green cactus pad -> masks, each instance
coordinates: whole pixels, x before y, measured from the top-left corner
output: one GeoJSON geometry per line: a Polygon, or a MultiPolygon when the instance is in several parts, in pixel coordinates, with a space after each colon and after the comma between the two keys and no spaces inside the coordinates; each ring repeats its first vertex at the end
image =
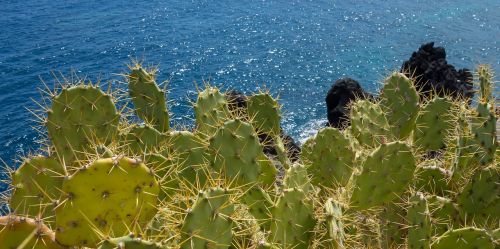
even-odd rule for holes
{"type": "Polygon", "coordinates": [[[449,183],[451,180],[452,172],[437,166],[425,166],[423,167],[418,167],[416,173],[416,177],[415,188],[419,191],[435,194],[441,196],[445,196],[451,192],[450,184],[449,183]]]}
{"type": "Polygon", "coordinates": [[[495,245],[492,237],[485,230],[477,228],[472,227],[463,228],[454,230],[450,230],[443,234],[434,241],[431,246],[432,249],[448,249],[452,248],[469,249],[494,249],[498,245],[495,245]]]}
{"type": "Polygon", "coordinates": [[[308,248],[308,246],[312,237],[312,231],[316,223],[314,216],[314,211],[311,198],[310,200],[300,189],[284,189],[282,194],[278,200],[272,214],[273,217],[271,225],[271,235],[270,239],[274,244],[278,245],[282,248],[308,248]]]}
{"type": "Polygon", "coordinates": [[[500,170],[497,168],[488,168],[477,171],[458,197],[457,202],[462,212],[462,217],[467,218],[472,218],[476,225],[486,225],[487,223],[498,224],[500,217],[500,213],[498,209],[500,202],[500,170]]]}
{"type": "Polygon", "coordinates": [[[23,163],[12,175],[12,180],[13,192],[10,198],[9,206],[15,213],[31,217],[49,217],[53,215],[53,209],[55,201],[58,200],[61,193],[61,189],[65,175],[64,169],[58,161],[49,157],[37,156],[35,157],[26,159],[23,163]]]}
{"type": "Polygon", "coordinates": [[[213,87],[207,87],[205,90],[199,93],[197,101],[194,107],[196,121],[197,131],[205,136],[212,136],[217,130],[221,126],[230,118],[230,112],[228,108],[228,104],[226,99],[224,95],[217,88],[213,87]]]}
{"type": "Polygon", "coordinates": [[[114,248],[123,249],[161,249],[165,248],[153,242],[143,240],[132,235],[127,235],[129,236],[125,236],[117,238],[112,238],[104,240],[104,241],[99,248],[100,249],[116,249],[114,248]]]}
{"type": "Polygon", "coordinates": [[[165,134],[160,133],[159,131],[152,127],[148,125],[133,125],[129,132],[124,135],[122,143],[124,144],[124,147],[128,149],[127,154],[130,155],[139,155],[147,153],[156,152],[159,150],[160,146],[164,144],[167,138],[165,134]]]}
{"type": "Polygon", "coordinates": [[[265,230],[269,230],[271,222],[271,213],[274,203],[268,193],[260,187],[256,186],[247,191],[244,195],[242,201],[248,208],[249,212],[257,221],[260,227],[265,230]]]}
{"type": "Polygon", "coordinates": [[[497,148],[498,144],[497,139],[496,128],[497,118],[495,112],[492,105],[484,102],[478,103],[476,112],[472,118],[472,122],[471,127],[473,135],[473,140],[476,145],[473,149],[475,152],[475,159],[479,161],[480,165],[484,166],[489,164],[493,162],[497,148]]]}
{"type": "Polygon", "coordinates": [[[342,207],[339,203],[331,198],[326,201],[324,208],[325,213],[326,217],[326,223],[328,230],[329,239],[334,249],[340,249],[345,248],[345,240],[344,225],[342,219],[343,212],[342,207]]]}
{"type": "Polygon", "coordinates": [[[480,96],[480,101],[483,102],[488,102],[491,100],[492,96],[492,87],[494,87],[493,74],[490,67],[486,65],[479,65],[477,69],[479,84],[480,92],[479,90],[480,96]]]}
{"type": "Polygon", "coordinates": [[[416,121],[416,124],[414,132],[414,144],[425,151],[435,151],[447,147],[448,143],[448,139],[452,133],[455,125],[454,116],[452,109],[452,103],[448,100],[444,98],[436,97],[426,104],[421,111],[416,121]]]}
{"type": "Polygon", "coordinates": [[[95,228],[104,235],[123,236],[134,230],[144,228],[157,212],[157,198],[159,191],[159,187],[151,171],[140,161],[127,158],[111,158],[98,160],[86,167],[81,169],[64,182],[62,187],[65,197],[56,209],[56,238],[59,243],[70,246],[81,246],[94,247],[101,239],[96,232],[95,228]]]}
{"type": "Polygon", "coordinates": [[[182,232],[180,248],[191,249],[197,249],[214,248],[218,249],[229,248],[233,237],[232,230],[234,223],[231,217],[234,211],[234,206],[231,201],[230,191],[218,188],[214,188],[204,192],[200,192],[198,197],[191,209],[189,209],[181,229],[182,232]]]}
{"type": "Polygon", "coordinates": [[[454,227],[459,227],[463,222],[460,217],[458,205],[451,200],[440,196],[431,195],[426,197],[430,213],[431,215],[431,219],[433,231],[432,230],[433,235],[439,235],[454,227]]]}
{"type": "Polygon", "coordinates": [[[408,248],[413,249],[430,249],[431,231],[431,221],[427,201],[422,193],[417,193],[411,197],[409,201],[410,203],[407,214],[408,226],[409,224],[408,233],[408,248]]]}
{"type": "Polygon", "coordinates": [[[286,170],[285,175],[283,181],[283,188],[288,189],[292,188],[296,188],[302,190],[306,195],[313,191],[313,186],[310,179],[308,175],[307,168],[304,166],[300,164],[295,164],[290,167],[290,168],[286,170]]]}
{"type": "Polygon", "coordinates": [[[311,152],[303,153],[301,158],[304,163],[308,166],[307,171],[312,175],[312,183],[319,186],[330,188],[341,186],[345,186],[349,180],[352,174],[355,157],[355,153],[348,138],[347,138],[338,130],[334,128],[324,128],[314,137],[313,142],[307,143],[306,146],[311,146],[306,150],[311,152]]]}
{"type": "Polygon", "coordinates": [[[412,81],[402,73],[395,72],[386,79],[380,97],[382,110],[384,111],[392,133],[396,137],[402,139],[408,137],[413,129],[419,109],[419,96],[412,81]]]}
{"type": "Polygon", "coordinates": [[[260,93],[252,96],[248,98],[247,107],[247,112],[251,120],[252,125],[253,125],[259,134],[263,133],[274,137],[279,136],[281,131],[280,122],[280,107],[277,101],[273,99],[271,95],[267,93],[260,93]]]}
{"type": "Polygon", "coordinates": [[[211,153],[210,163],[213,169],[217,172],[221,172],[224,177],[229,181],[241,185],[252,184],[257,183],[263,170],[260,161],[263,157],[262,149],[257,136],[253,130],[253,127],[249,124],[240,120],[228,120],[217,132],[210,140],[210,155],[211,153]]]}
{"type": "Polygon", "coordinates": [[[405,191],[412,180],[414,171],[416,167],[415,163],[415,159],[410,148],[405,144],[401,142],[394,142],[387,144],[383,144],[374,151],[364,162],[361,174],[355,177],[355,181],[356,185],[351,198],[351,207],[357,210],[360,210],[369,208],[389,202],[401,195],[405,191]]]}
{"type": "Polygon", "coordinates": [[[34,249],[61,249],[66,247],[61,246],[55,242],[54,233],[45,225],[40,221],[22,217],[10,215],[0,217],[0,248],[5,249],[25,248],[34,249]]]}
{"type": "Polygon", "coordinates": [[[111,142],[116,135],[118,123],[120,118],[112,99],[110,95],[106,94],[96,87],[89,85],[79,85],[63,89],[60,94],[53,98],[51,107],[47,112],[47,120],[46,125],[50,139],[54,145],[57,153],[65,165],[71,165],[76,160],[87,160],[87,152],[93,144],[101,144],[105,145],[111,142]]]}
{"type": "Polygon", "coordinates": [[[364,146],[375,147],[384,141],[390,133],[389,132],[390,127],[386,118],[380,106],[367,100],[357,100],[351,107],[350,113],[351,123],[351,134],[364,146]]]}
{"type": "Polygon", "coordinates": [[[135,113],[147,123],[153,125],[155,129],[161,132],[167,132],[169,129],[169,114],[167,110],[165,92],[159,88],[157,84],[156,84],[154,72],[148,72],[138,64],[131,68],[131,72],[128,76],[128,82],[129,94],[135,107],[135,113]]]}
{"type": "Polygon", "coordinates": [[[404,244],[408,232],[407,227],[407,223],[406,218],[407,210],[404,204],[400,203],[391,202],[382,206],[382,210],[380,214],[380,219],[381,241],[384,248],[397,248],[404,244]]]}

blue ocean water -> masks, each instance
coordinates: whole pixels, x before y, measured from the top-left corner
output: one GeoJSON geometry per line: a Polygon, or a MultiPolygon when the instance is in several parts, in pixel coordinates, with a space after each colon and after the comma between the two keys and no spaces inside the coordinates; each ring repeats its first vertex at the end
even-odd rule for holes
{"type": "Polygon", "coordinates": [[[381,79],[392,70],[396,69],[424,42],[433,41],[446,48],[449,62],[459,67],[473,67],[479,63],[489,63],[500,73],[500,0],[420,0],[412,1],[392,0],[386,1],[366,0],[348,1],[320,0],[234,1],[230,0],[208,1],[171,0],[167,1],[94,1],[2,0],[0,6],[0,158],[12,165],[18,156],[37,150],[37,133],[31,128],[34,118],[26,109],[38,109],[33,100],[41,100],[36,88],[43,87],[39,76],[48,83],[52,82],[51,70],[67,75],[73,71],[90,79],[116,82],[122,78],[116,74],[125,72],[127,63],[134,59],[144,60],[147,64],[160,66],[159,80],[170,80],[169,89],[170,110],[175,114],[173,122],[182,122],[193,115],[188,100],[194,96],[195,82],[200,86],[204,79],[249,93],[265,85],[274,94],[280,96],[284,114],[283,125],[287,132],[301,141],[326,121],[325,94],[334,81],[347,75],[359,80],[366,89],[375,93],[381,79]]]}

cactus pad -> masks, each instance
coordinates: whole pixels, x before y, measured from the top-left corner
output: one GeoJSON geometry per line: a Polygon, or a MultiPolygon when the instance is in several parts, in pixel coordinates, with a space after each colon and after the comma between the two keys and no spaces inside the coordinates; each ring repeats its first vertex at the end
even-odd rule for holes
{"type": "Polygon", "coordinates": [[[216,248],[229,248],[233,237],[232,230],[234,223],[231,217],[234,211],[234,206],[231,202],[230,191],[218,188],[214,188],[204,192],[200,192],[198,197],[191,209],[189,209],[181,229],[182,233],[181,244],[180,248],[193,249],[216,248]]]}
{"type": "Polygon", "coordinates": [[[314,190],[310,180],[308,174],[306,167],[302,165],[298,164],[293,164],[290,168],[286,170],[285,175],[283,181],[283,188],[287,189],[296,188],[302,190],[306,196],[310,192],[314,190]]]}
{"type": "Polygon", "coordinates": [[[167,110],[165,92],[159,88],[155,81],[155,76],[153,71],[149,72],[147,71],[139,65],[136,65],[131,68],[131,72],[128,76],[128,82],[129,94],[132,99],[135,109],[136,114],[147,123],[153,125],[155,129],[161,132],[167,132],[169,129],[169,114],[167,110]]]}
{"type": "Polygon", "coordinates": [[[492,249],[496,248],[493,239],[485,230],[471,227],[466,227],[468,228],[463,228],[454,230],[450,230],[445,233],[439,237],[432,243],[431,248],[434,249],[447,249],[451,248],[470,249],[475,249],[479,248],[484,249],[492,249]]]}
{"type": "Polygon", "coordinates": [[[224,95],[217,88],[213,87],[207,87],[205,90],[199,93],[197,101],[194,107],[196,121],[197,131],[206,136],[211,136],[217,131],[218,127],[222,126],[230,117],[230,112],[228,108],[228,104],[226,99],[224,95]]]}
{"type": "Polygon", "coordinates": [[[167,140],[166,136],[154,128],[148,125],[133,125],[129,132],[125,134],[123,139],[124,147],[128,149],[127,154],[132,155],[139,155],[147,153],[156,152],[159,148],[167,140]]]}
{"type": "Polygon", "coordinates": [[[87,160],[86,152],[91,148],[92,144],[107,144],[111,142],[116,135],[119,118],[116,108],[110,95],[106,94],[96,87],[89,85],[79,85],[63,89],[52,101],[52,105],[48,112],[46,125],[49,136],[55,147],[57,153],[65,165],[70,165],[76,160],[87,160]]]}
{"type": "Polygon", "coordinates": [[[353,103],[351,107],[350,115],[351,119],[351,132],[354,136],[362,145],[371,147],[375,147],[385,140],[389,132],[389,125],[385,116],[380,106],[367,100],[361,100],[353,103]]]}
{"type": "Polygon", "coordinates": [[[424,106],[419,115],[416,121],[416,126],[414,132],[414,144],[425,151],[435,151],[447,147],[449,138],[454,128],[454,118],[452,110],[452,104],[448,99],[438,97],[433,99],[424,106]]]}
{"type": "Polygon", "coordinates": [[[19,248],[40,249],[60,249],[64,248],[55,242],[54,236],[54,232],[52,231],[40,221],[11,215],[0,217],[0,248],[11,249],[19,248]]]}
{"type": "Polygon", "coordinates": [[[112,238],[104,240],[104,241],[99,248],[100,249],[113,249],[117,248],[122,249],[164,249],[161,246],[153,242],[143,240],[140,238],[138,238],[133,235],[127,235],[129,236],[125,236],[117,238],[112,238]]]}
{"type": "Polygon", "coordinates": [[[406,144],[399,142],[394,142],[387,144],[383,144],[379,147],[365,160],[361,174],[355,177],[356,186],[351,197],[351,205],[355,209],[362,210],[389,202],[396,198],[404,192],[412,180],[414,171],[416,167],[415,163],[415,159],[410,148],[406,144]]]}
{"type": "Polygon", "coordinates": [[[408,232],[408,248],[413,249],[430,249],[431,231],[431,224],[429,211],[427,201],[422,193],[417,193],[409,199],[410,205],[407,214],[407,218],[409,227],[408,232]]]}
{"type": "Polygon", "coordinates": [[[280,123],[280,109],[279,105],[275,99],[273,99],[271,95],[267,93],[260,93],[252,96],[248,99],[247,106],[247,112],[251,120],[252,125],[253,125],[259,134],[263,133],[268,135],[275,136],[279,136],[281,130],[280,123]]]}
{"type": "Polygon", "coordinates": [[[435,194],[440,196],[444,196],[448,194],[451,190],[449,183],[451,180],[452,172],[437,166],[425,166],[417,168],[416,175],[416,181],[415,186],[418,191],[420,191],[435,194]]]}
{"type": "Polygon", "coordinates": [[[48,217],[53,215],[53,205],[59,198],[65,174],[63,168],[58,161],[49,157],[38,156],[26,159],[23,163],[12,175],[12,183],[14,190],[9,204],[15,213],[25,215],[31,217],[48,217]]]}
{"type": "Polygon", "coordinates": [[[258,186],[254,186],[254,187],[250,189],[244,194],[242,202],[248,207],[248,210],[258,222],[260,227],[265,230],[269,230],[271,222],[271,211],[273,207],[274,203],[269,195],[265,190],[258,186]]]}
{"type": "Polygon", "coordinates": [[[56,238],[58,242],[64,245],[93,247],[101,239],[96,233],[95,229],[106,235],[120,236],[128,234],[130,230],[144,227],[154,216],[157,211],[156,207],[159,187],[151,171],[140,161],[126,158],[110,158],[97,160],[89,166],[81,169],[64,182],[62,190],[65,194],[65,198],[56,209],[56,238]]]}
{"type": "Polygon", "coordinates": [[[393,135],[401,139],[408,137],[413,129],[419,109],[419,96],[412,81],[402,73],[396,72],[389,76],[386,80],[380,96],[382,110],[386,113],[386,117],[391,128],[390,128],[393,135]]]}
{"type": "Polygon", "coordinates": [[[337,202],[330,197],[326,202],[324,208],[325,210],[327,229],[328,227],[328,234],[331,242],[333,246],[333,248],[338,249],[345,248],[345,239],[344,226],[342,220],[343,211],[342,210],[342,206],[337,202]]]}
{"type": "Polygon", "coordinates": [[[355,154],[350,142],[340,131],[334,128],[325,128],[320,130],[311,143],[307,143],[307,146],[311,146],[311,148],[306,149],[311,152],[302,154],[302,161],[308,166],[307,171],[312,175],[312,183],[318,186],[322,186],[330,188],[341,186],[345,186],[349,180],[352,174],[355,154]]]}

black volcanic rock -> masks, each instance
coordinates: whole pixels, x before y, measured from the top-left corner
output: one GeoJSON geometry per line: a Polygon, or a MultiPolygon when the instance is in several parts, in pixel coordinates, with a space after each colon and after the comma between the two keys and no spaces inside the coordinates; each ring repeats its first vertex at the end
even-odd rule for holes
{"type": "Polygon", "coordinates": [[[349,111],[348,106],[350,102],[356,99],[366,99],[367,97],[371,97],[371,95],[363,90],[359,83],[355,80],[350,78],[344,78],[336,81],[329,90],[325,99],[327,107],[328,119],[328,125],[337,128],[342,129],[350,124],[349,117],[349,111]]]}
{"type": "Polygon", "coordinates": [[[464,98],[472,99],[474,92],[473,93],[472,74],[468,69],[461,69],[457,71],[454,66],[447,63],[446,58],[446,53],[444,47],[434,47],[434,43],[432,41],[431,43],[423,44],[418,51],[413,53],[409,60],[404,62],[401,68],[401,71],[409,76],[415,76],[417,89],[421,92],[421,96],[427,97],[435,89],[441,97],[447,92],[456,98],[464,98]]]}

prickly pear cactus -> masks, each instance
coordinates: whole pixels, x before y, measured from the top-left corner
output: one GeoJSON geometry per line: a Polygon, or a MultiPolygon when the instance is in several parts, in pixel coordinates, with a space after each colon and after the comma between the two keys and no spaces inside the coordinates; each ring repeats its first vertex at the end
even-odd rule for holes
{"type": "Polygon", "coordinates": [[[454,230],[450,230],[443,234],[434,241],[431,246],[432,249],[447,249],[451,248],[472,249],[480,248],[483,249],[493,249],[497,246],[488,232],[483,229],[480,229],[472,227],[463,228],[454,230]]]}
{"type": "Polygon", "coordinates": [[[87,153],[93,144],[101,144],[105,145],[112,142],[117,133],[117,128],[120,117],[110,95],[105,93],[95,86],[88,84],[82,83],[79,85],[61,89],[60,93],[52,99],[52,106],[47,112],[47,118],[46,125],[48,133],[57,153],[65,166],[71,166],[75,160],[87,160],[87,153]]]}
{"type": "Polygon", "coordinates": [[[353,103],[350,110],[351,126],[351,133],[360,143],[362,145],[371,147],[375,147],[385,141],[390,133],[390,128],[387,120],[380,106],[367,100],[361,100],[353,103]]]}
{"type": "Polygon", "coordinates": [[[419,191],[435,194],[439,196],[446,196],[452,192],[450,185],[452,174],[449,170],[443,169],[435,164],[433,165],[425,166],[417,168],[416,172],[415,181],[415,188],[419,191]]]}
{"type": "Polygon", "coordinates": [[[286,170],[285,175],[283,181],[283,188],[288,189],[296,188],[302,190],[306,195],[314,191],[313,184],[312,186],[311,181],[308,175],[307,168],[303,165],[299,164],[295,164],[290,167],[290,168],[286,170]]]}
{"type": "Polygon", "coordinates": [[[265,190],[258,186],[254,186],[254,187],[250,189],[244,194],[242,202],[248,207],[249,214],[250,212],[256,220],[261,228],[268,231],[270,229],[271,221],[271,212],[274,205],[273,201],[269,195],[265,190]]]}
{"type": "Polygon", "coordinates": [[[385,83],[380,95],[382,110],[385,112],[387,120],[390,126],[391,133],[396,137],[402,139],[408,137],[413,129],[419,110],[419,97],[412,80],[408,78],[404,73],[394,72],[385,81],[385,83]]]}
{"type": "Polygon", "coordinates": [[[312,201],[304,192],[299,189],[284,189],[282,194],[279,198],[272,214],[271,233],[271,241],[282,248],[307,248],[310,242],[312,234],[311,232],[315,225],[314,212],[312,201]]]}
{"type": "Polygon", "coordinates": [[[198,94],[198,98],[194,106],[195,116],[196,120],[197,132],[198,132],[205,136],[212,136],[217,130],[221,126],[230,118],[230,112],[228,108],[228,103],[224,95],[217,88],[208,86],[206,89],[198,94]]]}
{"type": "Polygon", "coordinates": [[[11,175],[13,192],[9,200],[9,205],[13,212],[21,215],[25,215],[29,217],[35,217],[48,218],[53,216],[53,208],[61,193],[61,189],[65,173],[63,168],[59,162],[53,158],[41,156],[25,159],[24,163],[11,175]]]}
{"type": "Polygon", "coordinates": [[[146,226],[156,213],[157,198],[159,191],[158,184],[150,170],[140,161],[123,157],[119,158],[100,159],[94,162],[87,167],[83,167],[63,183],[62,191],[66,193],[56,209],[56,239],[61,245],[94,247],[101,240],[103,235],[123,236],[134,230],[140,229],[146,226]]]}
{"type": "Polygon", "coordinates": [[[167,110],[165,92],[164,90],[160,89],[156,83],[154,70],[148,71],[138,64],[131,67],[131,72],[128,76],[128,82],[129,94],[134,105],[136,114],[147,123],[153,125],[155,129],[161,132],[167,132],[169,129],[169,114],[167,110]]]}
{"type": "Polygon", "coordinates": [[[361,174],[355,177],[355,185],[351,198],[351,205],[353,209],[359,210],[366,209],[392,201],[403,193],[411,182],[416,166],[415,159],[409,146],[401,142],[394,142],[387,144],[382,144],[365,160],[361,174]],[[389,181],[386,179],[392,179],[389,181]]]}
{"type": "Polygon", "coordinates": [[[188,210],[181,229],[182,234],[180,248],[193,249],[215,248],[220,249],[229,247],[233,238],[232,230],[234,223],[231,217],[234,211],[231,194],[229,190],[219,188],[215,188],[200,192],[196,201],[192,207],[188,210]]]}
{"type": "MultiPolygon", "coordinates": [[[[239,185],[243,185],[256,183],[262,178],[261,174],[270,172],[268,170],[273,165],[263,164],[259,161],[265,158],[262,151],[262,147],[251,125],[238,119],[227,121],[216,133],[210,140],[210,164],[214,171],[219,172],[229,181],[239,185]],[[266,170],[261,169],[265,166],[266,170]]],[[[276,170],[270,173],[275,175],[276,170]]]]}
{"type": "Polygon", "coordinates": [[[420,112],[416,122],[414,133],[414,144],[424,151],[436,151],[445,148],[450,142],[448,141],[453,131],[456,120],[452,109],[454,104],[445,98],[436,97],[427,103],[420,112]]]}
{"type": "Polygon", "coordinates": [[[133,235],[127,235],[129,236],[125,236],[117,238],[111,238],[104,240],[104,242],[100,245],[99,249],[113,249],[117,248],[122,249],[162,249],[163,247],[153,242],[147,241],[140,238],[136,237],[133,235]]]}
{"type": "Polygon", "coordinates": [[[330,197],[326,202],[324,207],[326,216],[326,222],[328,230],[329,240],[330,243],[334,249],[341,249],[345,248],[345,240],[344,225],[342,220],[343,216],[342,205],[330,197]]]}
{"type": "Polygon", "coordinates": [[[122,143],[128,155],[140,155],[158,151],[161,145],[164,144],[167,139],[166,135],[161,133],[154,128],[148,125],[133,125],[129,131],[124,135],[122,143]]]}
{"type": "Polygon", "coordinates": [[[408,233],[408,248],[413,249],[415,248],[428,249],[430,248],[431,232],[431,226],[430,215],[428,207],[426,198],[421,193],[417,193],[409,199],[410,205],[407,214],[408,226],[409,224],[408,233]]]}
{"type": "Polygon", "coordinates": [[[459,196],[457,202],[462,213],[463,218],[469,218],[473,220],[475,224],[484,226],[490,224],[499,226],[498,224],[500,217],[500,212],[497,211],[500,206],[500,169],[493,167],[490,168],[484,169],[477,171],[470,181],[465,187],[459,196]]]}
{"type": "Polygon", "coordinates": [[[13,215],[0,216],[0,236],[1,248],[9,249],[14,248],[46,249],[62,249],[64,247],[55,242],[54,236],[54,232],[51,230],[39,220],[32,219],[13,215]]]}
{"type": "Polygon", "coordinates": [[[260,93],[252,96],[248,98],[247,107],[247,112],[250,118],[252,124],[255,128],[259,134],[267,134],[273,136],[279,136],[281,128],[280,125],[280,107],[277,101],[268,93],[260,93]]]}
{"type": "Polygon", "coordinates": [[[338,130],[334,128],[324,128],[318,132],[311,142],[305,143],[309,148],[304,150],[308,152],[302,154],[301,157],[302,161],[308,166],[307,171],[312,175],[312,183],[317,186],[332,188],[340,186],[345,186],[351,177],[354,167],[355,153],[348,139],[338,130]]]}

